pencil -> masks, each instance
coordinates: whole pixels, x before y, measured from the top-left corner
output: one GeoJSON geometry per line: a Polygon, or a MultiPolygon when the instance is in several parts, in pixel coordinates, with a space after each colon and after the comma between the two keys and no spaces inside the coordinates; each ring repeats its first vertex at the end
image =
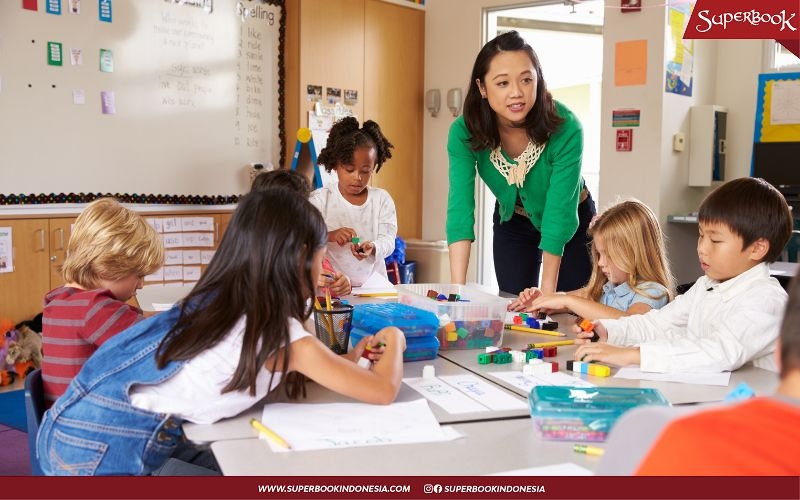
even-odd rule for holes
{"type": "Polygon", "coordinates": [[[328,311],[332,310],[332,306],[330,290],[327,286],[325,289],[325,293],[326,307],[328,311]]]}
{"type": "Polygon", "coordinates": [[[505,329],[530,333],[553,336],[564,337],[567,335],[557,331],[552,331],[546,330],[527,327],[519,325],[505,324],[505,329]]]}
{"type": "Polygon", "coordinates": [[[395,297],[399,294],[396,292],[374,292],[370,293],[358,293],[354,294],[355,296],[360,297],[395,297]]]}
{"type": "Polygon", "coordinates": [[[273,431],[266,427],[263,423],[253,417],[250,421],[251,426],[257,430],[260,434],[264,436],[277,445],[287,449],[292,449],[291,445],[281,437],[273,431]]]}
{"type": "Polygon", "coordinates": [[[559,346],[572,345],[576,342],[573,340],[565,340],[561,341],[554,341],[550,342],[532,343],[528,344],[528,348],[539,348],[544,347],[559,346]]]}
{"type": "Polygon", "coordinates": [[[573,450],[578,453],[582,453],[587,455],[600,456],[604,455],[604,450],[605,449],[589,445],[585,445],[575,444],[573,450]]]}

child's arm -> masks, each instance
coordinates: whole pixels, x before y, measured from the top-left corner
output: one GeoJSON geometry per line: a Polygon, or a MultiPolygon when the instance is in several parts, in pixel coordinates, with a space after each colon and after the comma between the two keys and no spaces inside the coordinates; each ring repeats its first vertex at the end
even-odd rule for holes
{"type": "Polygon", "coordinates": [[[640,364],[640,352],[638,347],[621,347],[601,342],[589,343],[580,345],[576,350],[574,354],[574,360],[585,362],[597,361],[603,363],[612,364],[618,366],[623,366],[640,364]]]}
{"type": "Polygon", "coordinates": [[[334,354],[329,348],[313,337],[305,337],[292,343],[289,370],[300,372],[320,384],[336,392],[365,402],[377,404],[387,404],[394,401],[402,383],[403,363],[402,354],[405,349],[405,337],[399,329],[392,327],[387,327],[374,334],[373,343],[385,343],[383,354],[370,369],[362,368],[348,359],[334,354]]]}
{"type": "Polygon", "coordinates": [[[542,310],[548,313],[561,312],[567,310],[587,319],[592,319],[605,318],[614,319],[635,314],[643,314],[653,309],[649,304],[641,302],[634,303],[626,312],[577,295],[560,293],[541,296],[532,302],[527,311],[536,312],[542,310]]]}
{"type": "Polygon", "coordinates": [[[382,190],[382,199],[379,207],[378,218],[374,225],[376,228],[375,237],[371,243],[374,245],[374,254],[376,259],[382,260],[391,255],[395,248],[397,232],[397,217],[395,204],[388,192],[382,190]]]}
{"type": "MultiPolygon", "coordinates": [[[[540,289],[535,287],[524,289],[519,295],[517,299],[515,299],[509,304],[508,309],[510,311],[526,311],[533,312],[531,305],[535,300],[544,295],[540,289]]],[[[566,295],[581,297],[586,297],[586,291],[585,287],[580,289],[566,292],[566,295]]],[[[558,294],[564,295],[563,291],[558,294]]],[[[551,312],[559,312],[555,310],[551,312]]]]}
{"type": "Polygon", "coordinates": [[[336,243],[340,246],[351,244],[352,238],[356,237],[357,235],[356,231],[352,228],[348,227],[342,227],[328,233],[328,242],[336,243]]]}

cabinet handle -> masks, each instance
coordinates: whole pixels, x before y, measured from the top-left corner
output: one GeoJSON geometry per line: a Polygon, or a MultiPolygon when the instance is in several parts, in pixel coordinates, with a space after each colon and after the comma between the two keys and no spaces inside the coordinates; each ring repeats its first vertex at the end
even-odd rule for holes
{"type": "Polygon", "coordinates": [[[64,248],[64,232],[63,228],[58,228],[54,231],[58,237],[58,245],[55,250],[63,250],[64,248]]]}
{"type": "Polygon", "coordinates": [[[51,255],[50,260],[52,262],[56,262],[57,260],[57,256],[53,255],[51,255]]]}
{"type": "Polygon", "coordinates": [[[40,247],[35,250],[36,251],[45,251],[45,233],[44,229],[37,229],[35,232],[39,234],[39,241],[40,247]]]}
{"type": "Polygon", "coordinates": [[[214,241],[215,245],[218,244],[219,240],[219,222],[215,220],[214,223],[214,241]]]}

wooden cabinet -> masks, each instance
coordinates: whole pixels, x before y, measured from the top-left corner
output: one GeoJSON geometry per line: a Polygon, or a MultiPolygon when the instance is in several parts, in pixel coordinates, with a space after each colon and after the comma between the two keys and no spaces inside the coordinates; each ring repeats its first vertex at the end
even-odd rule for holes
{"type": "MultiPolygon", "coordinates": [[[[0,316],[6,317],[15,323],[32,318],[42,310],[43,297],[52,287],[55,263],[62,258],[52,252],[53,246],[51,227],[51,221],[61,221],[65,219],[42,219],[0,220],[0,227],[10,227],[12,234],[13,271],[9,273],[0,273],[0,316]]],[[[60,226],[56,222],[53,227],[60,226]]],[[[61,281],[59,277],[55,282],[61,281]]]]}
{"type": "MultiPolygon", "coordinates": [[[[10,227],[12,232],[13,273],[0,273],[0,317],[5,317],[15,323],[32,318],[42,311],[44,295],[50,290],[64,284],[61,272],[72,227],[78,212],[68,215],[35,217],[28,215],[12,216],[0,215],[0,227],[10,227]]],[[[209,212],[186,210],[157,211],[149,210],[140,212],[146,218],[212,217],[213,221],[213,246],[203,249],[215,251],[232,216],[232,211],[209,212]]],[[[207,265],[201,265],[201,273],[207,265]]]]}

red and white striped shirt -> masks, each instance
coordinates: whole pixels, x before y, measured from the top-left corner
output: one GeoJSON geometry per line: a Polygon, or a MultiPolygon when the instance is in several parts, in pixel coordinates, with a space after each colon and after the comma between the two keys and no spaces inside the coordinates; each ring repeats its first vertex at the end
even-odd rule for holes
{"type": "Polygon", "coordinates": [[[42,324],[43,355],[42,366],[42,377],[46,403],[49,407],[58,397],[64,393],[68,385],[89,357],[107,340],[143,318],[142,311],[115,298],[109,290],[102,289],[86,291],[70,287],[63,286],[49,292],[45,297],[42,324]]]}

